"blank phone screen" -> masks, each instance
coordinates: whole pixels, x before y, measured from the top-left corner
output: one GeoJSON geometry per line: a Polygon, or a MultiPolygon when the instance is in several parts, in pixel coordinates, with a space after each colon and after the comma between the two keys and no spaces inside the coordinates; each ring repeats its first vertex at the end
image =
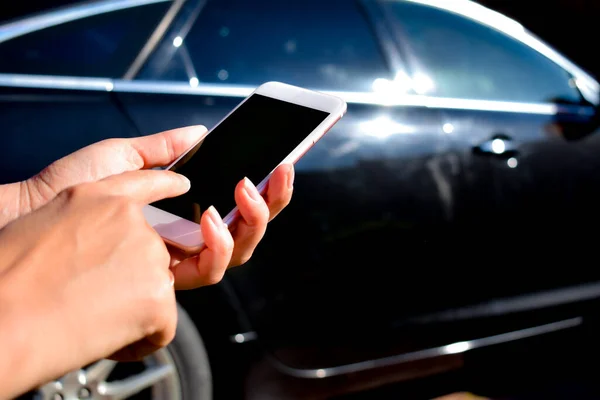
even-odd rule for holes
{"type": "Polygon", "coordinates": [[[234,190],[239,181],[247,176],[256,186],[321,123],[328,117],[329,113],[257,94],[253,94],[228,117],[209,133],[206,138],[176,164],[172,170],[184,175],[192,182],[190,192],[176,198],[161,200],[151,205],[178,216],[199,223],[200,215],[212,204],[223,217],[235,207],[234,190]]]}

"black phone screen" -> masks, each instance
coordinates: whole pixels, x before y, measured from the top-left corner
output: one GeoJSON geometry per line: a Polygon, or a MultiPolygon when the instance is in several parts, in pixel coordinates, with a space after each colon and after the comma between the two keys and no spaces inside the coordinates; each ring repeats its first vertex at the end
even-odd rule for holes
{"type": "Polygon", "coordinates": [[[235,187],[240,180],[247,176],[256,186],[322,122],[328,117],[329,113],[257,94],[253,94],[240,106],[207,135],[205,139],[201,142],[175,165],[172,170],[184,175],[191,181],[191,189],[185,195],[156,202],[151,205],[186,219],[199,223],[200,216],[209,206],[213,205],[223,217],[235,207],[234,192],[235,187]]]}

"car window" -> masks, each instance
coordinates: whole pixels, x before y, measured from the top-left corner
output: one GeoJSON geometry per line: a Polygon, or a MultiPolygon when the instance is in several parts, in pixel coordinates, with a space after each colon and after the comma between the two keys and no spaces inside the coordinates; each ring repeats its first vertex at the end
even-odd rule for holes
{"type": "Polygon", "coordinates": [[[387,77],[390,73],[370,25],[356,2],[344,0],[301,0],[291,1],[269,0],[221,0],[208,1],[183,41],[175,36],[170,36],[166,45],[179,48],[168,57],[163,53],[155,54],[153,60],[141,72],[137,79],[176,81],[189,81],[193,84],[203,83],[221,83],[256,86],[267,81],[275,80],[303,86],[331,90],[370,90],[374,79],[387,77]]]}
{"type": "Polygon", "coordinates": [[[578,92],[572,85],[568,73],[558,65],[527,46],[496,30],[459,15],[432,7],[411,2],[384,0],[380,3],[394,15],[400,37],[405,40],[405,50],[408,55],[413,55],[418,64],[417,69],[422,81],[429,82],[425,87],[427,94],[446,97],[524,102],[548,102],[553,101],[580,102],[581,98],[578,92]]]}
{"type": "Polygon", "coordinates": [[[156,3],[102,14],[58,25],[37,31],[0,43],[0,73],[12,73],[102,77],[116,78],[122,76],[139,52],[168,8],[168,3],[156,3]]]}

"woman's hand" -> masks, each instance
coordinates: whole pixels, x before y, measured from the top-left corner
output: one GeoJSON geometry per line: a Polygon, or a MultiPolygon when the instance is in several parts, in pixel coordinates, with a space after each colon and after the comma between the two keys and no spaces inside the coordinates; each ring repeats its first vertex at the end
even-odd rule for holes
{"type": "MultiPolygon", "coordinates": [[[[4,205],[4,220],[0,219],[1,226],[46,204],[65,189],[82,183],[99,181],[107,177],[133,171],[169,165],[206,135],[207,131],[204,126],[191,126],[142,137],[127,139],[110,139],[87,146],[53,163],[31,179],[8,187],[0,195],[0,200],[4,205]]],[[[176,277],[175,288],[188,289],[219,282],[227,267],[241,265],[247,261],[264,235],[267,223],[286,207],[292,198],[294,171],[292,165],[282,165],[274,171],[270,179],[265,197],[259,195],[252,183],[246,180],[240,181],[233,194],[240,211],[241,217],[232,234],[217,224],[210,223],[213,219],[220,220],[220,216],[214,208],[206,211],[200,221],[206,247],[200,255],[185,260],[174,253],[171,264],[176,277]]],[[[230,210],[218,210],[225,213],[230,210]]]]}
{"type": "Polygon", "coordinates": [[[26,195],[21,201],[20,214],[25,214],[42,206],[52,199],[66,188],[82,183],[98,181],[107,177],[120,174],[126,172],[165,166],[171,163],[206,135],[207,131],[204,126],[193,126],[168,131],[152,135],[126,139],[110,139],[98,142],[83,148],[51,164],[35,176],[21,183],[25,187],[20,191],[26,195]]]}
{"type": "Polygon", "coordinates": [[[169,269],[170,256],[162,239],[146,222],[142,210],[144,204],[184,193],[189,189],[189,180],[169,171],[133,171],[109,177],[101,181],[77,185],[63,191],[46,205],[6,226],[0,233],[0,354],[0,374],[12,377],[0,386],[0,398],[12,397],[33,387],[86,364],[111,355],[120,359],[138,359],[168,344],[175,335],[177,315],[173,286],[174,278],[169,269]]]}
{"type": "Polygon", "coordinates": [[[242,217],[231,234],[214,208],[207,210],[200,221],[206,247],[199,255],[186,259],[178,258],[169,253],[161,238],[145,221],[141,208],[145,204],[184,193],[189,187],[189,181],[170,171],[141,170],[169,164],[202,138],[206,131],[203,127],[189,127],[133,139],[111,139],[88,146],[52,164],[30,180],[6,187],[0,194],[4,227],[0,231],[0,326],[0,340],[3,355],[0,359],[0,373],[16,375],[10,386],[0,387],[0,397],[12,396],[87,363],[109,356],[123,360],[138,359],[169,343],[175,333],[176,311],[173,287],[186,289],[219,282],[227,268],[247,261],[263,236],[268,224],[291,200],[294,173],[292,165],[280,166],[272,175],[264,198],[248,180],[240,181],[233,194],[242,217]]]}
{"type": "Polygon", "coordinates": [[[220,282],[227,268],[243,264],[249,260],[266,231],[267,223],[271,220],[289,204],[293,190],[294,170],[292,165],[282,165],[274,171],[269,181],[265,200],[259,193],[255,186],[247,179],[242,180],[235,189],[235,198],[241,217],[231,235],[226,226],[216,226],[212,224],[209,215],[218,215],[213,207],[207,210],[201,220],[201,229],[206,246],[199,255],[187,259],[179,257],[176,253],[172,254],[172,267],[175,277],[175,289],[190,289],[220,282]]]}

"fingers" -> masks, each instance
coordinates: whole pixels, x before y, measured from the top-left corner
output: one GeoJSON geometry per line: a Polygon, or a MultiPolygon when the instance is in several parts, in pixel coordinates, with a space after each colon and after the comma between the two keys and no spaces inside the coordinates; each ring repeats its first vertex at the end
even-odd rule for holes
{"type": "Polygon", "coordinates": [[[242,219],[237,223],[233,236],[235,245],[232,258],[229,264],[230,267],[241,265],[249,260],[258,244],[265,234],[267,223],[271,220],[289,204],[293,192],[294,170],[293,165],[282,165],[276,169],[270,177],[267,190],[266,201],[259,193],[254,185],[246,178],[237,185],[235,192],[235,199],[242,219]]]}
{"type": "Polygon", "coordinates": [[[265,234],[268,221],[272,219],[289,204],[293,192],[294,170],[292,165],[282,165],[275,170],[270,178],[265,201],[256,188],[248,179],[242,180],[235,189],[235,198],[241,217],[236,226],[233,237],[212,206],[204,214],[201,221],[201,227],[206,247],[198,256],[186,259],[180,262],[176,256],[172,261],[172,268],[175,278],[175,288],[180,290],[196,288],[202,286],[219,283],[228,267],[244,264],[252,255],[256,247],[265,234]]]}
{"type": "Polygon", "coordinates": [[[266,196],[266,202],[270,212],[269,221],[276,217],[290,202],[292,197],[295,173],[293,165],[281,165],[274,171],[270,177],[266,196]]]}
{"type": "Polygon", "coordinates": [[[269,209],[265,201],[251,181],[246,178],[237,185],[235,192],[235,198],[240,214],[241,218],[236,225],[233,236],[235,245],[232,257],[229,263],[230,267],[244,264],[249,260],[258,244],[263,237],[265,233],[269,219],[269,209]]]}
{"type": "Polygon", "coordinates": [[[163,199],[178,196],[187,192],[190,187],[190,182],[186,177],[170,171],[148,170],[142,170],[138,171],[134,171],[108,177],[99,182],[101,190],[105,190],[112,195],[129,197],[142,204],[148,204],[163,199]]]}
{"type": "Polygon", "coordinates": [[[207,210],[201,221],[202,231],[207,247],[198,256],[186,259],[178,263],[177,259],[173,260],[173,266],[176,289],[189,289],[217,283],[221,280],[227,268],[243,264],[249,260],[258,244],[265,234],[268,221],[274,218],[290,202],[293,190],[294,170],[292,165],[282,165],[276,169],[270,177],[266,202],[249,179],[244,179],[238,184],[235,190],[235,198],[241,217],[237,223],[232,237],[228,229],[222,232],[213,224],[206,223],[207,210]]]}
{"type": "Polygon", "coordinates": [[[162,166],[170,164],[178,158],[200,140],[208,132],[204,126],[191,126],[142,137],[127,139],[110,139],[92,144],[58,160],[30,179],[28,187],[32,193],[31,198],[33,203],[31,208],[35,209],[46,202],[64,189],[81,183],[94,181],[125,172],[162,166]]]}
{"type": "Polygon", "coordinates": [[[181,290],[190,289],[218,283],[222,278],[231,260],[234,244],[231,234],[214,207],[210,207],[203,215],[201,219],[201,229],[204,240],[206,246],[198,256],[186,259],[172,267],[175,279],[175,288],[181,290]]]}
{"type": "Polygon", "coordinates": [[[174,161],[205,136],[207,129],[203,126],[191,126],[167,131],[152,135],[135,138],[126,140],[126,144],[131,147],[139,158],[142,164],[139,168],[150,168],[168,165],[174,161]]]}

